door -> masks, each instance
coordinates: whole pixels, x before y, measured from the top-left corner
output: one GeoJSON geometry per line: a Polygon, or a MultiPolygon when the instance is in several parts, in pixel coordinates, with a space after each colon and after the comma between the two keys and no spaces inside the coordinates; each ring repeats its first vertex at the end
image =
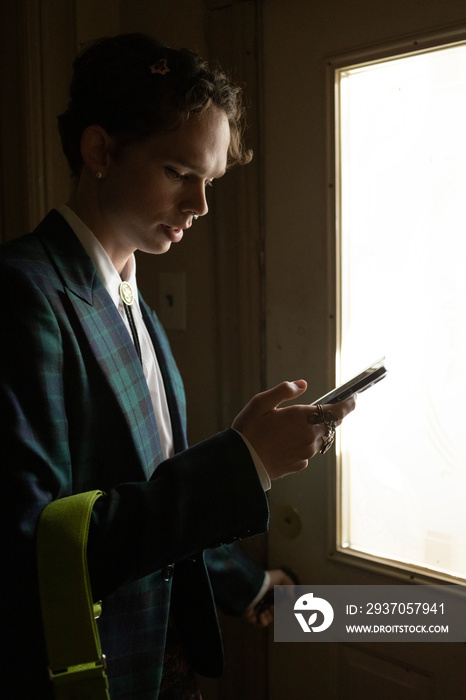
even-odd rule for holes
{"type": "MultiPolygon", "coordinates": [[[[309,384],[307,399],[311,401],[331,388],[335,382],[336,316],[334,225],[334,181],[329,176],[333,166],[332,128],[329,124],[329,67],[335,57],[440,32],[466,28],[466,7],[456,0],[421,2],[413,0],[365,0],[320,2],[316,0],[267,0],[263,5],[264,79],[264,152],[266,272],[267,386],[285,379],[305,378],[309,384]]],[[[381,698],[404,700],[462,698],[464,694],[466,647],[458,643],[392,643],[326,644],[274,643],[270,634],[269,655],[269,700],[318,698],[322,700],[381,698]]],[[[334,450],[312,460],[307,471],[274,484],[270,496],[272,516],[269,540],[269,566],[288,566],[296,572],[302,584],[387,584],[411,581],[409,570],[368,564],[352,557],[339,557],[335,547],[336,469],[334,450]]]]}

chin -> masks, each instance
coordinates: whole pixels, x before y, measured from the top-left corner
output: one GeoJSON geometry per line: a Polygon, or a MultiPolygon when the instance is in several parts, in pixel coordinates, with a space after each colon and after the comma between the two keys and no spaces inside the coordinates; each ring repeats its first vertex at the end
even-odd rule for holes
{"type": "Polygon", "coordinates": [[[165,241],[166,242],[161,242],[143,249],[139,249],[143,252],[154,255],[160,255],[166,253],[170,250],[171,246],[171,242],[165,241]]]}

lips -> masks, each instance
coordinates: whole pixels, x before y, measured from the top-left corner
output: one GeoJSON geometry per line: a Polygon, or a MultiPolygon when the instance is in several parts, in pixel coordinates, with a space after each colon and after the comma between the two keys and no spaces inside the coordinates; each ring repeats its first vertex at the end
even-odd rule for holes
{"type": "Polygon", "coordinates": [[[178,228],[172,227],[161,223],[161,227],[171,242],[175,243],[180,241],[182,239],[184,231],[183,228],[178,228]]]}

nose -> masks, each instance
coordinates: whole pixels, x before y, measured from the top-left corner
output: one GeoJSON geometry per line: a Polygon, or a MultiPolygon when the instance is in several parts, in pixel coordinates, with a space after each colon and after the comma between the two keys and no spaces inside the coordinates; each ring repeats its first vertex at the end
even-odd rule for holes
{"type": "Polygon", "coordinates": [[[206,195],[204,183],[200,184],[193,185],[192,189],[190,189],[189,194],[185,199],[183,203],[183,211],[191,213],[196,216],[203,216],[207,214],[209,210],[206,195]]]}

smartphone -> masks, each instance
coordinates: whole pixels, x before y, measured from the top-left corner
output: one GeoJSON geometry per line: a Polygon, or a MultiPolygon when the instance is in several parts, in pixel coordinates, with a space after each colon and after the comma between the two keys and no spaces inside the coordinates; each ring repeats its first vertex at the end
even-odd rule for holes
{"type": "Polygon", "coordinates": [[[384,357],[344,384],[334,389],[318,399],[312,404],[329,404],[338,402],[344,400],[357,393],[361,393],[381,380],[386,376],[387,372],[385,365],[385,359],[384,357]]]}

